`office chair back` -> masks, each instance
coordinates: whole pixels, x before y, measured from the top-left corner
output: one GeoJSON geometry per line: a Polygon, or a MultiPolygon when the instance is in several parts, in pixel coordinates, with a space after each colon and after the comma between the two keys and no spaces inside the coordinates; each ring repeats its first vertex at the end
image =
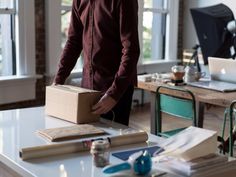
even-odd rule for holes
{"type": "Polygon", "coordinates": [[[229,145],[229,154],[232,158],[233,156],[234,142],[236,139],[236,131],[234,127],[233,129],[233,122],[234,116],[236,105],[236,100],[235,100],[231,103],[229,111],[230,122],[228,123],[230,123],[229,128],[230,133],[229,138],[230,138],[229,145]]]}
{"type": "Polygon", "coordinates": [[[196,113],[196,107],[195,98],[192,92],[186,89],[175,87],[161,86],[157,88],[156,95],[156,125],[156,135],[159,135],[165,137],[169,137],[173,135],[186,128],[186,127],[171,130],[166,132],[162,132],[162,113],[166,113],[175,117],[181,118],[189,120],[192,120],[192,124],[193,126],[197,126],[196,113]]]}
{"type": "Polygon", "coordinates": [[[236,140],[236,127],[235,123],[236,119],[236,100],[233,100],[229,107],[225,109],[224,115],[224,119],[222,129],[222,135],[220,136],[218,136],[218,140],[220,143],[220,145],[218,146],[220,150],[223,154],[228,153],[229,156],[233,157],[234,143],[236,140]],[[228,117],[229,119],[229,134],[228,138],[224,139],[226,123],[228,117]]]}

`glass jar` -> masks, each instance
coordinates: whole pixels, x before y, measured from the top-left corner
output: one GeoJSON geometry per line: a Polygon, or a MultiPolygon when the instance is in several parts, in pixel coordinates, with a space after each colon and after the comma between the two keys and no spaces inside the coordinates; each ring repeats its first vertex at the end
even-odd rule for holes
{"type": "Polygon", "coordinates": [[[97,141],[93,141],[91,147],[90,151],[93,157],[93,164],[97,167],[103,167],[109,164],[110,148],[110,143],[106,140],[95,140],[97,141]]]}

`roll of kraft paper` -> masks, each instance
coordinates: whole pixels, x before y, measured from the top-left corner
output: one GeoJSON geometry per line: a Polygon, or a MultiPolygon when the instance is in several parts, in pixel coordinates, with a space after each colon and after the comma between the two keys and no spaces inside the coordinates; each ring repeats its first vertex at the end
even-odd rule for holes
{"type": "MultiPolygon", "coordinates": [[[[20,151],[20,157],[24,160],[33,159],[52,156],[80,152],[85,151],[89,151],[90,149],[91,142],[98,139],[90,139],[90,140],[78,142],[63,143],[57,144],[53,144],[38,146],[22,148],[20,151]]],[[[134,144],[139,143],[143,143],[147,141],[148,139],[148,134],[144,131],[141,131],[137,132],[133,132],[131,133],[114,136],[102,138],[99,139],[108,139],[110,143],[111,147],[134,144]]]]}

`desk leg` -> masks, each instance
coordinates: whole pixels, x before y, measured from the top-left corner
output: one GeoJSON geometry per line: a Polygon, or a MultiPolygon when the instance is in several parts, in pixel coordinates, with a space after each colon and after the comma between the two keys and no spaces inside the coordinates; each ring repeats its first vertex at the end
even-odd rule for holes
{"type": "Polygon", "coordinates": [[[151,134],[155,134],[157,132],[155,132],[157,125],[156,126],[155,115],[155,106],[156,94],[153,92],[151,92],[150,95],[150,102],[151,106],[150,104],[151,109],[151,113],[150,128],[150,132],[151,134]]]}
{"type": "Polygon", "coordinates": [[[199,127],[203,128],[204,116],[204,110],[205,104],[201,102],[196,102],[197,117],[197,123],[198,127],[199,127]]]}

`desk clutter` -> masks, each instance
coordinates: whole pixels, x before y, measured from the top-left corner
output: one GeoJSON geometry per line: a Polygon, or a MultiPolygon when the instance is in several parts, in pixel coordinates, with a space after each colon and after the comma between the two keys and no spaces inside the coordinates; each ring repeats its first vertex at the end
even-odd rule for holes
{"type": "Polygon", "coordinates": [[[144,82],[160,81],[165,82],[170,81],[172,76],[172,73],[151,73],[153,74],[148,74],[138,75],[138,80],[144,82]]]}
{"type": "Polygon", "coordinates": [[[169,84],[173,86],[179,86],[186,85],[186,83],[197,82],[202,78],[206,77],[206,73],[204,72],[197,71],[196,67],[192,66],[174,65],[171,69],[170,73],[156,73],[148,74],[138,75],[138,80],[144,82],[154,82],[156,81],[169,84]]]}
{"type": "Polygon", "coordinates": [[[138,151],[140,152],[136,152],[131,155],[130,155],[128,160],[124,162],[119,164],[113,165],[108,166],[103,169],[103,173],[107,174],[111,174],[125,170],[129,170],[133,172],[134,174],[139,175],[145,175],[149,173],[151,171],[152,167],[152,162],[150,154],[149,155],[148,151],[138,151]]]}
{"type": "Polygon", "coordinates": [[[194,127],[190,127],[171,137],[167,139],[164,143],[159,145],[166,150],[162,152],[155,157],[153,159],[154,168],[173,174],[181,176],[202,177],[210,176],[214,177],[221,173],[224,173],[231,170],[236,170],[236,159],[228,160],[228,157],[216,153],[217,151],[217,133],[214,131],[194,127]]]}
{"type": "MultiPolygon", "coordinates": [[[[228,173],[228,171],[235,170],[236,162],[236,160],[228,160],[228,157],[221,155],[213,153],[205,156],[194,159],[190,161],[184,161],[177,158],[169,157],[167,157],[161,161],[157,162],[154,161],[154,167],[155,167],[159,170],[161,170],[174,175],[178,175],[182,177],[209,177],[207,176],[215,177],[219,177],[224,176],[219,174],[223,174],[228,173]]],[[[230,177],[226,175],[225,177],[230,177]]]]}
{"type": "Polygon", "coordinates": [[[66,142],[54,144],[49,144],[38,146],[29,147],[25,147],[21,148],[19,153],[20,157],[24,160],[40,158],[45,157],[55,156],[65,154],[74,153],[78,152],[89,151],[91,146],[92,142],[96,140],[105,140],[109,141],[111,147],[113,147],[125,145],[129,145],[139,143],[145,143],[148,139],[148,135],[145,131],[131,130],[133,131],[128,131],[123,134],[114,135],[110,135],[92,139],[88,139],[84,140],[70,142],[64,143],[66,142]]]}
{"type": "Polygon", "coordinates": [[[186,84],[187,83],[183,82],[183,79],[178,80],[176,77],[174,77],[173,73],[151,73],[153,74],[148,74],[138,75],[138,81],[147,82],[159,82],[168,84],[173,86],[177,86],[186,85],[186,84]]]}
{"type": "Polygon", "coordinates": [[[139,148],[128,151],[118,152],[111,154],[126,161],[122,163],[118,164],[113,164],[104,168],[103,171],[106,174],[111,174],[127,170],[132,171],[136,174],[140,174],[144,175],[151,171],[157,170],[158,174],[159,175],[171,177],[188,177],[186,176],[195,177],[205,177],[209,176],[214,177],[220,174],[228,174],[229,171],[236,170],[236,159],[231,159],[229,160],[227,156],[224,156],[216,153],[217,145],[217,132],[200,128],[192,127],[192,126],[179,133],[167,139],[158,145],[153,147],[139,148]],[[134,168],[137,164],[141,165],[136,169],[134,168]],[[130,156],[127,160],[127,153],[130,156]],[[147,161],[152,158],[151,162],[147,161]],[[144,158],[144,153],[146,158],[144,158]],[[136,170],[138,169],[141,171],[136,170]]]}

